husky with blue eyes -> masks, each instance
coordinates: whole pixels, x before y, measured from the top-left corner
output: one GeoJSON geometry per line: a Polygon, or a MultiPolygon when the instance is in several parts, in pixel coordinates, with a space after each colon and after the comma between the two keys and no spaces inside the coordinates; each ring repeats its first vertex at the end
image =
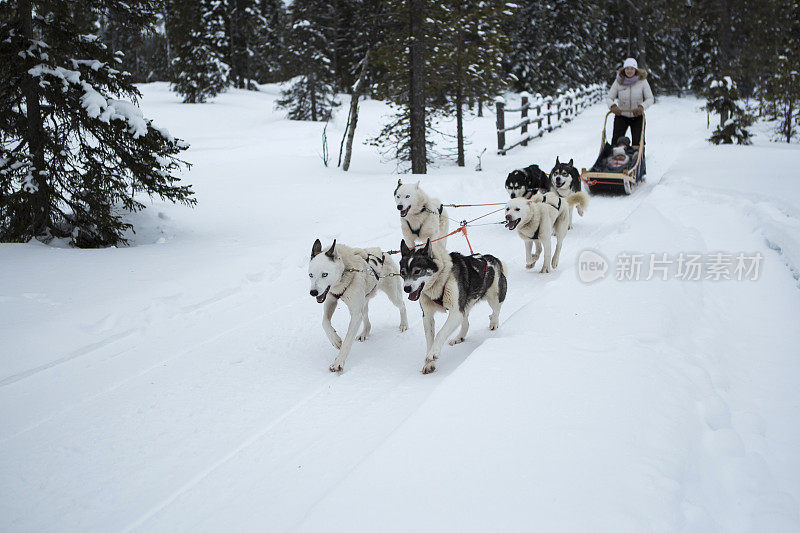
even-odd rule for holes
{"type": "Polygon", "coordinates": [[[448,344],[454,345],[464,341],[469,328],[468,316],[473,306],[481,300],[487,301],[492,310],[489,320],[489,330],[496,330],[499,326],[499,312],[508,290],[504,264],[493,255],[478,255],[464,256],[456,252],[448,253],[441,247],[432,246],[429,239],[424,247],[410,248],[402,240],[401,249],[400,273],[404,281],[404,289],[410,301],[419,301],[423,314],[423,321],[427,346],[427,353],[422,373],[426,374],[436,371],[436,362],[445,343],[460,325],[460,331],[448,344]],[[448,316],[442,328],[436,334],[434,314],[438,312],[447,312],[448,316]]]}
{"type": "Polygon", "coordinates": [[[334,241],[325,253],[318,238],[312,246],[311,257],[308,271],[311,284],[310,295],[316,298],[318,303],[324,304],[323,319],[323,328],[331,343],[339,352],[335,360],[329,367],[331,372],[342,372],[347,357],[356,338],[360,341],[366,340],[371,328],[368,313],[369,300],[381,289],[399,310],[401,319],[399,328],[401,332],[408,329],[406,310],[402,297],[398,265],[387,255],[383,254],[379,248],[351,248],[334,241]],[[350,313],[350,323],[343,341],[333,327],[331,321],[332,316],[340,300],[345,303],[350,313]],[[363,323],[363,330],[356,336],[359,328],[363,323]]]}
{"type": "MultiPolygon", "coordinates": [[[[425,243],[428,239],[435,240],[447,234],[449,229],[449,221],[446,210],[438,199],[429,197],[419,186],[419,181],[413,184],[404,184],[398,179],[398,185],[394,192],[394,199],[400,215],[401,229],[404,240],[412,246],[416,243],[425,243]]],[[[436,242],[444,248],[447,239],[442,239],[436,242]]]]}

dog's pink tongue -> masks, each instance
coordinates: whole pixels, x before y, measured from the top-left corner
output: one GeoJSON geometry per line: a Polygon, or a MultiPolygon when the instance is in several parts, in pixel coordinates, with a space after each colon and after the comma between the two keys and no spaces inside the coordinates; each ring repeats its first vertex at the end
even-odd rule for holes
{"type": "Polygon", "coordinates": [[[420,297],[423,286],[419,285],[421,286],[416,290],[409,294],[409,297],[408,297],[410,301],[417,301],[420,297]]]}
{"type": "Polygon", "coordinates": [[[330,287],[328,287],[324,292],[316,297],[316,299],[318,303],[323,303],[325,300],[328,293],[330,289],[330,287]]]}

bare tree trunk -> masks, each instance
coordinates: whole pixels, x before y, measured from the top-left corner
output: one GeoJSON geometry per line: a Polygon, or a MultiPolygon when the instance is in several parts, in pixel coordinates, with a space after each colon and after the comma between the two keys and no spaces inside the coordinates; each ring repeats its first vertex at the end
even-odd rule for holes
{"type": "Polygon", "coordinates": [[[370,50],[368,49],[362,62],[361,69],[358,80],[355,83],[351,97],[350,111],[348,120],[347,137],[343,166],[342,167],[344,171],[348,171],[350,164],[352,152],[352,148],[356,126],[358,121],[358,105],[360,97],[364,90],[368,69],[370,50]]]}
{"type": "MultiPolygon", "coordinates": [[[[23,218],[27,218],[27,227],[23,231],[26,235],[32,237],[43,234],[46,230],[50,215],[50,199],[49,186],[46,176],[46,166],[44,154],[43,121],[37,82],[31,76],[25,76],[23,84],[23,94],[25,94],[27,127],[26,138],[29,150],[33,157],[31,173],[36,190],[32,193],[29,211],[23,218]]],[[[20,0],[19,4],[23,35],[29,41],[34,40],[32,16],[32,6],[30,0],[20,0]]]]}
{"type": "MultiPolygon", "coordinates": [[[[720,24],[718,28],[720,69],[728,69],[727,73],[732,79],[736,79],[735,74],[730,67],[732,58],[732,48],[731,35],[732,31],[731,24],[731,0],[720,0],[720,24]]],[[[721,121],[720,126],[726,122],[729,118],[727,109],[723,109],[720,117],[721,121]]],[[[721,72],[716,73],[721,75],[721,72]]]]}
{"type": "Polygon", "coordinates": [[[465,166],[463,125],[464,85],[462,65],[463,49],[463,36],[460,28],[456,34],[456,62],[455,66],[456,86],[456,111],[457,133],[457,165],[461,167],[465,166]]]}
{"type": "Polygon", "coordinates": [[[310,97],[311,101],[311,105],[312,121],[317,121],[317,98],[316,100],[317,93],[316,91],[317,87],[316,83],[317,79],[312,77],[309,81],[310,81],[310,86],[311,92],[310,97]]]}
{"type": "Polygon", "coordinates": [[[425,174],[426,170],[425,91],[425,74],[424,69],[425,49],[423,23],[424,19],[424,0],[408,0],[410,35],[411,39],[410,48],[410,77],[409,100],[410,122],[410,146],[412,169],[413,174],[425,174]]]}

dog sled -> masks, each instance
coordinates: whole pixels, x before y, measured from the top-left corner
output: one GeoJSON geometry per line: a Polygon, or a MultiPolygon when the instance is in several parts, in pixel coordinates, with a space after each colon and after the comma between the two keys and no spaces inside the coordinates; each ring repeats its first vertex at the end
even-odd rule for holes
{"type": "MultiPolygon", "coordinates": [[[[613,148],[607,140],[606,129],[608,118],[613,112],[609,111],[605,116],[601,140],[601,147],[599,155],[591,169],[582,168],[580,179],[587,184],[590,193],[603,192],[617,193],[622,192],[626,195],[630,195],[645,178],[645,147],[644,142],[646,122],[643,115],[641,135],[638,144],[639,148],[627,163],[616,168],[611,167],[608,163],[613,154],[613,148]]],[[[629,112],[632,110],[622,110],[622,112],[629,112]]]]}

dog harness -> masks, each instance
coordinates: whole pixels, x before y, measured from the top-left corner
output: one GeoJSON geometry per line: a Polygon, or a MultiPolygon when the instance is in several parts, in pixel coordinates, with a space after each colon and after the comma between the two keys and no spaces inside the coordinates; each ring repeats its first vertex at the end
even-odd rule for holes
{"type": "Polygon", "coordinates": [[[539,233],[540,227],[537,227],[537,228],[533,236],[529,237],[526,236],[526,238],[533,240],[537,240],[539,237],[539,233]]]}
{"type": "Polygon", "coordinates": [[[414,230],[410,224],[410,223],[407,219],[406,222],[409,229],[412,233],[418,237],[420,236],[420,234],[422,227],[424,223],[419,225],[418,229],[414,230]]]}
{"type": "MultiPolygon", "coordinates": [[[[365,261],[370,270],[375,277],[378,283],[380,280],[380,276],[368,259],[373,257],[378,263],[383,264],[385,260],[385,254],[382,254],[380,258],[367,252],[367,259],[365,261]]],[[[342,292],[338,294],[331,292],[330,294],[339,300],[349,287],[352,282],[352,279],[342,292]]],[[[349,268],[344,270],[347,272],[366,272],[366,269],[357,269],[349,268]]],[[[376,285],[366,296],[370,296],[377,288],[377,282],[376,285]]]]}
{"type": "MultiPolygon", "coordinates": [[[[485,284],[488,273],[488,268],[489,262],[484,258],[478,254],[474,254],[473,257],[482,260],[484,264],[484,268],[482,285],[485,284]]],[[[442,307],[444,307],[443,302],[446,284],[444,285],[441,296],[437,299],[432,299],[433,302],[436,303],[442,307]]]]}
{"type": "Polygon", "coordinates": [[[558,204],[557,206],[552,204],[547,201],[545,196],[543,195],[542,203],[549,206],[556,208],[558,210],[560,210],[562,203],[562,198],[559,194],[558,199],[558,204]]]}
{"type": "MultiPolygon", "coordinates": [[[[441,216],[443,209],[443,204],[440,204],[438,211],[434,211],[424,206],[418,214],[421,214],[426,212],[431,214],[435,214],[441,216]]],[[[411,227],[410,222],[406,219],[407,226],[412,233],[418,237],[420,236],[421,229],[424,224],[420,224],[419,229],[415,230],[411,227]]]]}
{"type": "MultiPolygon", "coordinates": [[[[562,200],[560,196],[559,195],[558,207],[555,206],[549,203],[543,198],[543,202],[542,203],[551,207],[555,208],[559,211],[562,204],[562,200]]],[[[536,230],[533,236],[529,237],[525,237],[532,240],[536,240],[539,239],[539,235],[540,225],[536,230]]]]}

